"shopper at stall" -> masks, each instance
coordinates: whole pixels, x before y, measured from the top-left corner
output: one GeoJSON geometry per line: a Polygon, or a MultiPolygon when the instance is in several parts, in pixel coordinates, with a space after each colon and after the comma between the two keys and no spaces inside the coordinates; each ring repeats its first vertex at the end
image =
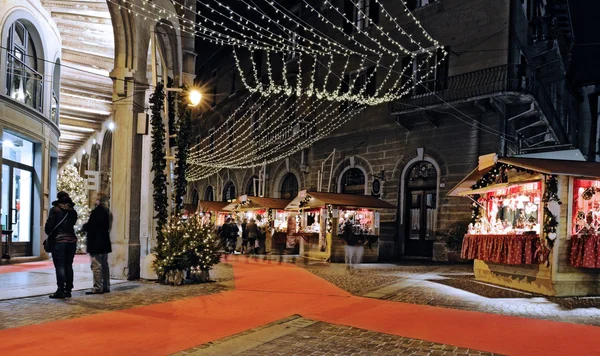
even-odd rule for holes
{"type": "Polygon", "coordinates": [[[235,253],[237,244],[237,239],[239,235],[239,228],[237,224],[234,219],[231,219],[230,222],[228,232],[229,230],[229,252],[231,253],[235,253]]]}
{"type": "Polygon", "coordinates": [[[87,234],[87,251],[90,255],[91,259],[91,267],[93,274],[93,289],[85,294],[101,294],[110,292],[110,275],[108,261],[108,254],[112,252],[110,237],[110,230],[112,219],[111,214],[107,207],[108,197],[103,193],[97,193],[96,208],[91,213],[88,222],[83,225],[83,229],[87,234]]]}
{"type": "Polygon", "coordinates": [[[248,236],[248,229],[247,231],[248,219],[244,217],[242,224],[242,240],[241,253],[244,254],[248,253],[248,241],[249,243],[248,236]]]}
{"type": "Polygon", "coordinates": [[[221,244],[223,248],[224,252],[229,252],[229,239],[231,222],[231,218],[227,218],[224,224],[220,227],[219,232],[219,236],[221,240],[221,244]]]}
{"type": "Polygon", "coordinates": [[[48,236],[47,242],[52,245],[51,250],[53,263],[56,271],[57,285],[57,291],[48,297],[56,299],[70,298],[73,285],[73,281],[74,275],[72,266],[77,244],[77,238],[74,231],[74,226],[77,221],[77,214],[73,207],[75,206],[68,193],[62,191],[57,194],[57,200],[52,203],[53,207],[50,212],[44,228],[45,232],[48,236]]]}
{"type": "Polygon", "coordinates": [[[362,234],[358,235],[354,233],[352,221],[349,218],[345,223],[343,228],[342,239],[346,242],[345,249],[345,260],[348,269],[353,268],[357,263],[361,263],[364,252],[364,246],[365,240],[362,234]]]}
{"type": "Polygon", "coordinates": [[[256,240],[259,234],[258,226],[257,226],[255,221],[252,217],[246,226],[248,237],[249,246],[251,253],[255,253],[256,251],[256,240]]]}

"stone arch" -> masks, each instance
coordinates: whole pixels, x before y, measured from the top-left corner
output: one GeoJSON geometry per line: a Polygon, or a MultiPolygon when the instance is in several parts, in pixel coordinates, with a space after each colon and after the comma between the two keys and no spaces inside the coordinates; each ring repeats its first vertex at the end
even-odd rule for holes
{"type": "Polygon", "coordinates": [[[439,188],[441,183],[445,181],[448,173],[446,164],[442,157],[436,152],[432,150],[422,148],[418,148],[417,150],[403,156],[396,165],[392,174],[392,178],[394,182],[398,182],[399,187],[397,199],[398,205],[399,223],[404,224],[404,215],[405,209],[404,198],[406,190],[406,182],[405,178],[407,173],[409,172],[413,165],[419,162],[424,161],[430,162],[436,168],[437,174],[437,203],[439,207],[440,201],[440,192],[439,188]]]}
{"type": "Polygon", "coordinates": [[[285,177],[289,172],[295,175],[298,181],[299,190],[302,190],[305,185],[304,175],[301,173],[302,171],[300,164],[297,160],[291,158],[281,161],[277,166],[274,171],[274,176],[273,183],[270,189],[271,193],[271,197],[276,198],[281,198],[281,185],[285,177]]]}
{"type": "Polygon", "coordinates": [[[136,35],[136,29],[134,17],[134,13],[130,11],[131,4],[124,4],[122,5],[108,0],[107,4],[113,26],[113,33],[115,45],[115,69],[119,68],[126,69],[133,69],[134,67],[135,50],[134,46],[136,35]]]}
{"type": "Polygon", "coordinates": [[[373,175],[373,170],[371,164],[367,160],[360,156],[351,156],[343,159],[337,166],[334,171],[332,178],[332,182],[333,186],[329,187],[331,192],[336,192],[340,191],[341,178],[345,172],[351,168],[358,168],[362,170],[365,175],[365,194],[368,194],[368,190],[371,184],[370,179],[373,175]]]}
{"type": "Polygon", "coordinates": [[[99,154],[100,146],[98,143],[94,144],[93,144],[90,152],[89,169],[93,171],[99,171],[99,154]]]}
{"type": "Polygon", "coordinates": [[[112,145],[113,135],[112,131],[108,130],[105,133],[102,143],[101,157],[100,168],[100,190],[108,194],[109,194],[110,190],[110,186],[112,167],[112,145]]]}
{"type": "Polygon", "coordinates": [[[258,179],[258,175],[253,174],[251,176],[244,180],[246,183],[244,187],[244,192],[239,192],[250,196],[254,196],[258,195],[258,183],[255,184],[255,179],[258,179]]]}
{"type": "Polygon", "coordinates": [[[198,190],[196,189],[191,190],[190,199],[189,203],[193,205],[193,206],[197,206],[199,202],[200,199],[198,190]]]}
{"type": "Polygon", "coordinates": [[[230,180],[225,183],[224,182],[222,193],[222,201],[231,201],[237,198],[237,196],[239,193],[235,183],[233,180],[230,180]]]}
{"type": "Polygon", "coordinates": [[[203,201],[214,201],[215,195],[215,191],[212,185],[207,185],[205,189],[204,190],[203,201]]]}
{"type": "Polygon", "coordinates": [[[84,154],[83,154],[80,161],[79,172],[80,176],[86,179],[86,171],[89,170],[89,161],[90,155],[86,153],[84,154]]]}

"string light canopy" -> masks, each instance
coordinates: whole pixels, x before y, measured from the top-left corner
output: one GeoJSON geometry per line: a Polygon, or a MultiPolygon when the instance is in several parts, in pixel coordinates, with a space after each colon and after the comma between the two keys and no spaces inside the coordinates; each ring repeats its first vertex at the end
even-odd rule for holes
{"type": "Polygon", "coordinates": [[[387,11],[381,0],[370,0],[368,7],[363,0],[348,0],[344,2],[346,8],[341,9],[329,0],[323,0],[319,9],[313,1],[303,0],[298,2],[299,6],[291,10],[283,4],[273,0],[214,0],[210,2],[198,1],[195,7],[187,6],[187,2],[175,3],[175,11],[146,0],[107,0],[136,17],[159,22],[178,31],[182,35],[190,35],[208,42],[231,48],[236,70],[248,94],[245,98],[212,133],[189,150],[188,181],[200,180],[214,174],[225,168],[251,168],[281,160],[325,137],[348,121],[366,107],[396,100],[410,93],[425,81],[430,81],[440,63],[445,60],[447,54],[443,47],[427,33],[402,0],[400,9],[394,1],[395,15],[387,11]],[[385,27],[379,24],[379,17],[386,21],[385,27]]]}

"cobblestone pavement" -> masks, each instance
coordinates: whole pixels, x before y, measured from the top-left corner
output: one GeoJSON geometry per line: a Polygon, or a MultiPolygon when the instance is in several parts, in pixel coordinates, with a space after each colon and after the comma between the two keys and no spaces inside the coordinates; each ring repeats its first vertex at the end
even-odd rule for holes
{"type": "Polygon", "coordinates": [[[426,341],[379,333],[351,327],[319,322],[293,333],[279,338],[239,354],[244,356],[265,355],[492,355],[494,354],[479,351],[459,348],[454,346],[434,343],[426,341]]]}
{"type": "Polygon", "coordinates": [[[494,355],[490,353],[448,345],[370,331],[357,328],[309,320],[296,315],[273,323],[219,340],[177,353],[171,356],[204,356],[221,354],[250,356],[261,355],[494,355]]]}
{"type": "Polygon", "coordinates": [[[79,317],[105,312],[121,310],[141,306],[166,302],[203,295],[207,295],[222,292],[234,288],[232,266],[225,264],[219,264],[211,272],[211,277],[215,283],[196,284],[174,287],[161,285],[154,282],[137,281],[120,284],[112,287],[110,294],[98,295],[85,295],[85,291],[73,292],[73,297],[69,299],[57,300],[50,299],[47,295],[36,297],[13,299],[0,301],[0,329],[11,328],[79,317]]]}
{"type": "Polygon", "coordinates": [[[313,263],[306,264],[298,263],[298,265],[351,293],[393,301],[499,314],[591,325],[600,326],[600,297],[579,298],[575,297],[566,298],[548,297],[486,284],[475,280],[471,265],[424,265],[417,262],[408,262],[404,265],[361,264],[355,270],[347,270],[344,264],[313,263]]]}

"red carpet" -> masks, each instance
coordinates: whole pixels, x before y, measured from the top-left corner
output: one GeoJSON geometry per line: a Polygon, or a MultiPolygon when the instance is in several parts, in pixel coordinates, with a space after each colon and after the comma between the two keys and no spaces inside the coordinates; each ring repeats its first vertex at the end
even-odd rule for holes
{"type": "Polygon", "coordinates": [[[600,328],[595,327],[464,311],[354,297],[323,280],[293,265],[247,261],[237,258],[230,260],[234,267],[237,290],[213,295],[95,315],[80,318],[0,331],[0,343],[3,355],[166,355],[296,314],[312,319],[469,348],[511,355],[600,355],[600,328]],[[62,343],[69,346],[62,349],[53,346],[62,343]]]}
{"type": "MultiPolygon", "coordinates": [[[[6,265],[0,265],[0,274],[31,271],[40,270],[50,269],[54,268],[53,263],[51,260],[42,261],[25,263],[6,265]]],[[[90,264],[90,259],[89,255],[76,255],[74,259],[74,265],[85,264],[90,264]]]]}

